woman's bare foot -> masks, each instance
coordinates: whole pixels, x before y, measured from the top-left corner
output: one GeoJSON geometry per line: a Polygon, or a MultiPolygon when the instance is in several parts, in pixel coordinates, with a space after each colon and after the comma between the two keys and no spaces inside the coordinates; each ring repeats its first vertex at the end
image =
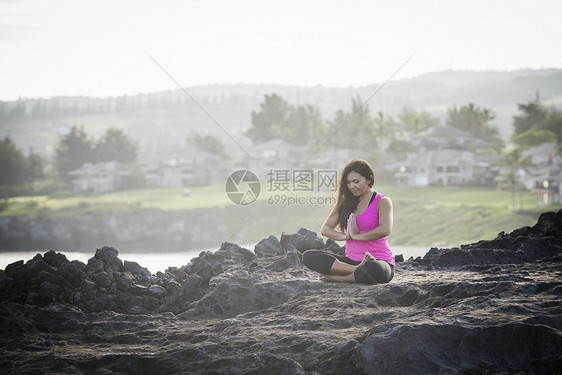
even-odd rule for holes
{"type": "Polygon", "coordinates": [[[370,261],[374,261],[376,260],[373,255],[368,252],[366,252],[363,259],[359,265],[358,266],[358,267],[361,266],[370,261]]]}
{"type": "Polygon", "coordinates": [[[347,282],[354,283],[355,281],[354,275],[352,272],[351,274],[345,275],[328,275],[320,274],[320,280],[324,282],[347,282]]]}
{"type": "Polygon", "coordinates": [[[355,282],[354,271],[359,267],[370,261],[376,261],[373,255],[367,252],[366,252],[362,261],[358,265],[354,266],[347,264],[342,264],[338,261],[333,263],[331,271],[333,273],[329,275],[323,274],[319,275],[320,280],[324,282],[355,282]],[[340,264],[346,268],[342,269],[341,267],[334,271],[334,265],[338,266],[336,265],[340,264]],[[333,274],[334,272],[338,272],[338,274],[333,274]]]}

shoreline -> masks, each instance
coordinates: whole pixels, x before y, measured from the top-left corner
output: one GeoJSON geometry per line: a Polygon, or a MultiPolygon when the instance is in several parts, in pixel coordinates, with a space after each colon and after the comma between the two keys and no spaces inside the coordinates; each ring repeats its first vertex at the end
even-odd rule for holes
{"type": "MultiPolygon", "coordinates": [[[[153,252],[140,252],[132,250],[126,250],[117,249],[124,260],[133,261],[138,263],[154,274],[159,271],[163,272],[169,267],[180,267],[184,265],[204,251],[208,251],[215,252],[220,248],[220,244],[218,247],[199,249],[190,249],[183,251],[164,251],[159,253],[153,252]]],[[[9,264],[22,260],[27,261],[37,254],[43,254],[50,249],[40,249],[42,250],[10,251],[4,251],[0,252],[0,270],[4,270],[9,264]]],[[[424,256],[433,246],[406,246],[394,245],[390,247],[395,255],[403,254],[405,261],[411,257],[415,258],[424,256]]],[[[76,260],[86,263],[95,253],[95,249],[89,252],[83,251],[73,251],[55,250],[62,253],[67,257],[69,261],[76,260]]],[[[256,244],[246,244],[239,246],[253,251],[256,244]]]]}
{"type": "Polygon", "coordinates": [[[138,263],[120,259],[118,250],[107,246],[97,250],[87,263],[69,261],[64,253],[49,252],[11,265],[0,273],[0,364],[10,373],[105,374],[295,374],[424,374],[442,372],[460,374],[520,373],[551,374],[562,371],[562,306],[560,300],[562,289],[562,212],[543,213],[534,227],[522,227],[510,233],[500,233],[496,238],[445,249],[432,248],[421,258],[408,259],[400,263],[393,280],[386,284],[361,284],[324,282],[302,263],[302,252],[317,247],[341,255],[342,248],[303,228],[298,233],[282,235],[278,240],[273,234],[256,244],[254,251],[226,242],[216,252],[204,252],[184,266],[170,268],[155,275],[138,263]]]}

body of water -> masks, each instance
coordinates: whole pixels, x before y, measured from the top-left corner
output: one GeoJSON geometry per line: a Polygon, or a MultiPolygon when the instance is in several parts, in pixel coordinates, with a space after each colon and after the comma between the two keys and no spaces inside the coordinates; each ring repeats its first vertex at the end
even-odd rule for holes
{"type": "MultiPolygon", "coordinates": [[[[153,273],[160,271],[164,271],[169,267],[180,267],[187,264],[193,258],[197,257],[201,251],[215,251],[219,248],[212,248],[214,249],[192,250],[181,252],[147,253],[119,252],[119,258],[122,260],[133,261],[146,268],[153,273]]],[[[20,260],[26,262],[34,257],[39,251],[18,251],[16,252],[0,252],[0,269],[5,269],[7,265],[20,260]]],[[[393,254],[403,254],[405,260],[411,257],[415,258],[419,256],[423,257],[430,247],[404,246],[392,246],[393,254]]],[[[89,259],[94,256],[95,252],[90,253],[80,252],[61,252],[70,260],[78,260],[86,264],[89,259]]],[[[253,251],[254,244],[250,245],[243,245],[241,246],[253,251]]]]}
{"type": "MultiPolygon", "coordinates": [[[[146,268],[153,273],[160,271],[165,271],[169,266],[180,267],[187,264],[193,258],[197,257],[202,250],[193,250],[193,251],[166,253],[134,253],[120,252],[118,257],[122,260],[133,261],[146,268]]],[[[34,257],[39,251],[19,251],[15,252],[4,252],[0,253],[0,269],[4,269],[7,265],[20,260],[26,262],[34,257]]],[[[71,252],[61,252],[71,261],[76,259],[86,264],[89,259],[93,257],[95,253],[71,252]]],[[[214,248],[212,251],[218,250],[214,248]]]]}

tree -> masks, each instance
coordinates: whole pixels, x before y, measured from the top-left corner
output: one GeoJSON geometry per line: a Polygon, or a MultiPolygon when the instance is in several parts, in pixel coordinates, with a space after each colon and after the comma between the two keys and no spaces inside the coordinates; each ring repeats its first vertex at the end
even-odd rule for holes
{"type": "Polygon", "coordinates": [[[304,145],[318,140],[319,136],[323,133],[323,123],[318,108],[308,104],[295,107],[290,107],[289,115],[283,123],[272,126],[272,133],[275,138],[282,139],[288,142],[298,145],[304,145]],[[320,134],[315,134],[315,132],[320,132],[320,134]]]}
{"type": "Polygon", "coordinates": [[[188,144],[199,149],[222,157],[226,156],[223,142],[217,137],[210,134],[201,134],[197,132],[192,132],[188,138],[188,144]]]}
{"type": "Polygon", "coordinates": [[[352,99],[352,109],[350,121],[343,130],[351,141],[351,146],[356,145],[361,150],[366,151],[373,148],[378,145],[378,133],[377,135],[374,121],[370,113],[369,106],[362,103],[360,96],[355,99],[352,99]]]}
{"type": "Polygon", "coordinates": [[[251,111],[251,128],[245,133],[255,144],[259,143],[263,143],[275,138],[275,128],[282,128],[286,123],[291,111],[290,105],[280,96],[276,94],[265,95],[264,101],[260,106],[260,111],[251,111]]]}
{"type": "Polygon", "coordinates": [[[409,153],[415,153],[419,151],[419,147],[416,145],[408,141],[399,139],[395,139],[390,142],[388,148],[389,152],[405,159],[409,153]]]}
{"type": "MultiPolygon", "coordinates": [[[[512,191],[512,205],[513,211],[515,211],[516,205],[516,191],[521,191],[519,180],[519,176],[529,169],[533,165],[530,157],[523,157],[523,150],[519,147],[505,153],[504,154],[502,159],[500,159],[499,164],[507,169],[507,183],[512,191]]],[[[521,209],[521,202],[520,207],[521,209]]]]}
{"type": "Polygon", "coordinates": [[[558,143],[562,145],[562,112],[553,107],[548,109],[548,114],[546,118],[534,125],[532,129],[535,129],[539,131],[545,131],[553,133],[556,137],[558,143]]]}
{"type": "Polygon", "coordinates": [[[70,179],[69,172],[80,167],[81,166],[86,163],[95,161],[94,149],[93,142],[82,127],[73,126],[68,134],[60,137],[58,144],[55,150],[55,167],[62,182],[69,183],[70,179]]]}
{"type": "Polygon", "coordinates": [[[473,102],[459,107],[455,106],[448,109],[446,125],[452,126],[465,131],[476,137],[483,139],[491,133],[492,129],[497,130],[489,125],[489,122],[495,119],[495,113],[489,109],[476,107],[473,102]]]}
{"type": "Polygon", "coordinates": [[[323,119],[318,107],[307,103],[306,108],[307,118],[308,124],[307,124],[311,142],[315,144],[319,144],[325,140],[327,130],[323,119]]]}
{"type": "Polygon", "coordinates": [[[25,159],[22,153],[15,145],[9,137],[5,137],[4,141],[0,141],[0,187],[2,190],[3,195],[6,205],[11,193],[16,186],[24,183],[25,179],[25,159]]]}
{"type": "Polygon", "coordinates": [[[103,136],[98,141],[95,146],[94,151],[96,156],[96,160],[101,162],[114,161],[120,162],[126,164],[132,164],[136,161],[138,150],[138,145],[129,138],[122,130],[114,128],[109,128],[103,136]]]}
{"type": "Polygon", "coordinates": [[[354,148],[365,152],[369,152],[375,149],[378,144],[377,128],[373,118],[371,116],[368,105],[363,104],[360,97],[352,99],[351,112],[339,110],[335,113],[334,120],[329,123],[328,127],[331,138],[331,144],[336,147],[350,148],[354,148]]]}
{"type": "Polygon", "coordinates": [[[404,130],[415,133],[420,133],[427,130],[432,127],[439,125],[440,121],[439,118],[433,116],[430,112],[423,110],[418,112],[408,107],[404,107],[402,111],[399,115],[399,120],[404,130]]]}
{"type": "Polygon", "coordinates": [[[534,100],[526,104],[518,104],[518,108],[522,113],[514,117],[513,125],[514,127],[514,133],[512,140],[521,147],[528,147],[547,142],[553,142],[562,143],[562,112],[554,107],[549,108],[540,103],[538,95],[534,100]]]}
{"type": "Polygon", "coordinates": [[[334,119],[332,121],[328,121],[328,135],[324,141],[329,139],[331,145],[337,148],[344,147],[350,142],[346,138],[339,133],[345,125],[351,115],[343,110],[339,108],[334,115],[334,119]]]}
{"type": "Polygon", "coordinates": [[[272,139],[281,139],[297,145],[305,145],[313,142],[317,142],[322,138],[324,131],[324,125],[318,108],[309,104],[297,106],[291,106],[280,96],[274,94],[269,96],[265,95],[264,103],[260,104],[260,112],[252,111],[252,126],[245,134],[251,138],[254,143],[261,143],[266,142],[272,139]]]}
{"type": "Polygon", "coordinates": [[[41,156],[37,154],[31,148],[29,155],[25,161],[25,180],[29,187],[29,191],[33,193],[35,182],[44,177],[44,161],[41,156]]]}
{"type": "Polygon", "coordinates": [[[392,116],[386,115],[379,111],[377,116],[372,119],[374,128],[376,133],[376,139],[383,141],[390,142],[394,140],[399,132],[399,124],[394,120],[392,116]]]}
{"type": "Polygon", "coordinates": [[[548,114],[547,110],[544,105],[540,103],[540,98],[537,92],[535,99],[526,104],[518,104],[518,110],[522,113],[513,117],[513,124],[515,135],[523,133],[529,130],[536,124],[541,122],[547,118],[548,114]]]}
{"type": "Polygon", "coordinates": [[[531,147],[545,143],[556,143],[557,139],[556,135],[552,131],[546,130],[539,130],[534,127],[526,131],[513,136],[512,141],[521,147],[531,147]]]}
{"type": "Polygon", "coordinates": [[[495,113],[488,109],[479,107],[470,102],[468,105],[460,106],[458,109],[457,106],[448,109],[446,124],[467,132],[471,134],[473,138],[484,140],[489,143],[491,147],[494,151],[498,152],[503,148],[504,144],[497,128],[491,125],[490,122],[495,119],[495,113]]]}

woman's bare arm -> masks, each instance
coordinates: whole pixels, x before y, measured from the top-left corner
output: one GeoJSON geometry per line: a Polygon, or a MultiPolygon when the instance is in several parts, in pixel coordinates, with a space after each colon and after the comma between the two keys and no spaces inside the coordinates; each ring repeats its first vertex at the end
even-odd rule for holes
{"type": "MultiPolygon", "coordinates": [[[[357,226],[348,224],[348,228],[355,228],[355,230],[350,231],[350,237],[355,240],[362,241],[373,241],[387,236],[391,234],[393,223],[393,210],[392,201],[386,196],[379,200],[377,208],[379,219],[379,226],[367,232],[360,233],[356,230],[357,226]]],[[[355,218],[352,214],[350,220],[355,220],[355,218]]]]}
{"type": "Polygon", "coordinates": [[[325,221],[321,229],[321,234],[324,236],[336,241],[342,241],[346,240],[346,233],[339,231],[335,229],[339,224],[339,217],[338,213],[334,210],[332,211],[325,221]]]}

